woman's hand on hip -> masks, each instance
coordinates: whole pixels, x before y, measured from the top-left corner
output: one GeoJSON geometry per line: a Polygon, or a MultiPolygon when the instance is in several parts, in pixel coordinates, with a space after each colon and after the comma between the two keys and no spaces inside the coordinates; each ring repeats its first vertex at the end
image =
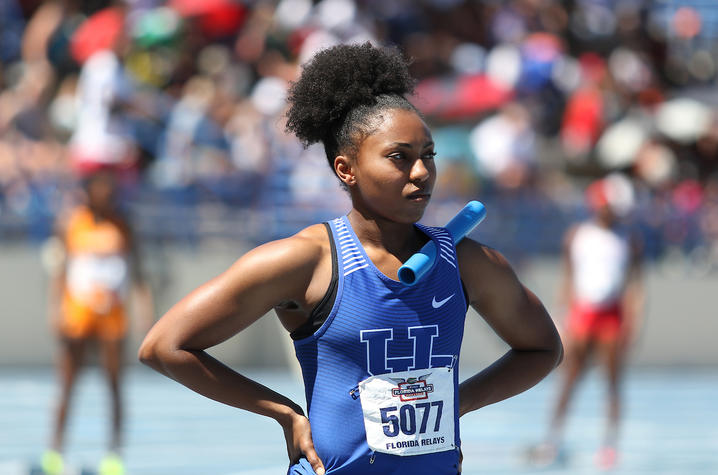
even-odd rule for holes
{"type": "Polygon", "coordinates": [[[325,475],[325,469],[314,447],[309,420],[305,415],[297,414],[290,419],[290,422],[283,427],[290,464],[291,465],[298,463],[301,457],[306,458],[317,475],[325,475]]]}

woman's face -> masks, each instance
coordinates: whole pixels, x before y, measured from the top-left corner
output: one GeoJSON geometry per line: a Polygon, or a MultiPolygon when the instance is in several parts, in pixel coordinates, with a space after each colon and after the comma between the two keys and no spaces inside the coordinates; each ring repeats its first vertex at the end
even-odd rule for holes
{"type": "Polygon", "coordinates": [[[114,208],[115,188],[115,183],[114,178],[107,174],[101,174],[90,179],[91,180],[87,188],[88,205],[97,212],[109,212],[114,208]]]}
{"type": "Polygon", "coordinates": [[[349,185],[354,207],[363,211],[393,221],[405,223],[414,223],[422,217],[431,196],[436,176],[434,160],[434,145],[429,129],[416,112],[400,109],[393,109],[380,112],[376,117],[377,123],[375,131],[366,137],[359,146],[357,156],[349,159],[349,178],[342,180],[349,185]]]}

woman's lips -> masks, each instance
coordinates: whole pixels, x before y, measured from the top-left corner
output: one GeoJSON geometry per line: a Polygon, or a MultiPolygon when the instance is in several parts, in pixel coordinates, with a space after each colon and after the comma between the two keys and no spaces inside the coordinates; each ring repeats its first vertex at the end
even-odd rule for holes
{"type": "Polygon", "coordinates": [[[413,193],[409,195],[408,194],[408,199],[412,200],[413,201],[428,201],[432,195],[428,193],[413,193]]]}

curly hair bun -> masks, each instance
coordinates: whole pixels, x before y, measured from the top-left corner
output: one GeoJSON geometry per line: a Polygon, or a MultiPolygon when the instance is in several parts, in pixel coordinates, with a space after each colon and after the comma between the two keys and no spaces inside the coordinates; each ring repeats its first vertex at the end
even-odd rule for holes
{"type": "Polygon", "coordinates": [[[300,78],[290,88],[288,98],[290,105],[287,115],[287,130],[294,133],[306,146],[318,142],[324,142],[341,127],[342,123],[350,111],[359,106],[371,106],[376,104],[378,95],[394,95],[403,96],[413,91],[414,82],[409,74],[407,63],[396,48],[377,48],[368,42],[360,45],[340,45],[320,51],[304,66],[300,78]]]}

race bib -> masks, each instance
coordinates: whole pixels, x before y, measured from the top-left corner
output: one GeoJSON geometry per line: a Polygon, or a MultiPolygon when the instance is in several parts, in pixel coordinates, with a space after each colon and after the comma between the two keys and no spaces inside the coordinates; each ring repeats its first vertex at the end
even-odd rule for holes
{"type": "Polygon", "coordinates": [[[454,449],[454,387],[452,370],[447,367],[440,367],[392,373],[369,377],[358,384],[368,445],[374,451],[393,455],[408,456],[444,451],[454,449]]]}

